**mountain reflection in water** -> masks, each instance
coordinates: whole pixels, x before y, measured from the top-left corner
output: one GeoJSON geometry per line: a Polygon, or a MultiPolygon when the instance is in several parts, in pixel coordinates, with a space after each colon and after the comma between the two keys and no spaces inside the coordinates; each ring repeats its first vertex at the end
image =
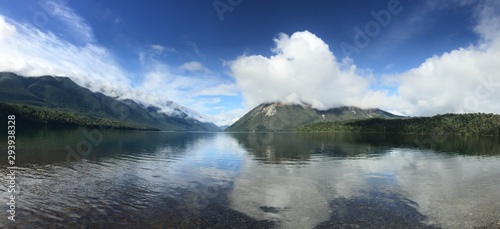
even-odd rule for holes
{"type": "MultiPolygon", "coordinates": [[[[68,130],[43,130],[20,132],[18,136],[17,154],[19,191],[16,195],[18,212],[15,224],[4,217],[0,218],[0,227],[33,228],[55,226],[74,228],[88,227],[97,228],[155,228],[159,227],[182,228],[228,227],[235,228],[326,228],[435,227],[458,228],[496,225],[500,218],[499,171],[500,153],[497,137],[471,137],[449,136],[443,141],[419,144],[433,138],[425,135],[314,134],[268,133],[187,133],[117,131],[103,134],[102,142],[94,147],[89,157],[67,161],[67,146],[75,148],[85,137],[81,129],[68,130]]],[[[1,201],[7,202],[8,198],[6,177],[2,177],[1,201]]],[[[0,171],[7,175],[7,166],[3,160],[0,171]]],[[[1,205],[1,211],[6,212],[8,205],[1,205]]]]}

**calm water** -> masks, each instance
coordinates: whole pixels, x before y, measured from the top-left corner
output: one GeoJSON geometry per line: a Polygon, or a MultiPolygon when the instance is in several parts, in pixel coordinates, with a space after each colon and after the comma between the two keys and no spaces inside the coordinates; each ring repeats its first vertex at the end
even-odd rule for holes
{"type": "MultiPolygon", "coordinates": [[[[7,220],[7,204],[1,204],[0,227],[37,228],[53,227],[82,228],[281,228],[397,228],[434,227],[455,228],[480,227],[497,228],[500,221],[500,146],[498,137],[479,137],[399,135],[323,134],[176,133],[164,132],[115,132],[99,134],[91,131],[86,135],[83,129],[54,131],[41,130],[17,133],[16,181],[19,189],[16,195],[16,223],[7,220]],[[87,157],[77,158],[68,153],[79,150],[88,153],[87,157]]],[[[7,154],[1,157],[1,203],[8,203],[7,154]]],[[[6,140],[0,142],[0,146],[6,150],[6,140]]]]}

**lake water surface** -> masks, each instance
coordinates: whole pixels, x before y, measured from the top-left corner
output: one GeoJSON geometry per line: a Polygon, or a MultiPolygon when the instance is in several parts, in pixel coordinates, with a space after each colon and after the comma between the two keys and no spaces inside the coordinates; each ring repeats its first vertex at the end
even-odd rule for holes
{"type": "MultiPolygon", "coordinates": [[[[441,228],[471,228],[478,227],[497,228],[500,221],[500,146],[498,137],[363,134],[227,133],[187,133],[119,131],[105,133],[80,129],[68,130],[54,130],[18,131],[16,138],[16,186],[16,223],[7,219],[8,200],[7,154],[1,158],[1,209],[0,227],[35,228],[57,227],[72,228],[339,228],[441,228]],[[86,153],[86,157],[75,156],[78,151],[86,153]]],[[[1,149],[6,149],[7,140],[0,142],[1,149]]]]}

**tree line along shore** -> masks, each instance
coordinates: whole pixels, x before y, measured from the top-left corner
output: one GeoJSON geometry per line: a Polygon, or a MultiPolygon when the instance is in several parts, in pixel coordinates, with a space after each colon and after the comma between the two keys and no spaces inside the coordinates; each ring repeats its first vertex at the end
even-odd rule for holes
{"type": "Polygon", "coordinates": [[[297,128],[294,132],[343,132],[366,133],[389,133],[412,134],[435,134],[458,135],[473,135],[498,136],[500,132],[500,115],[481,113],[470,113],[468,114],[448,114],[438,115],[431,117],[419,117],[399,119],[390,119],[376,118],[338,121],[332,122],[321,122],[305,125],[297,128]]]}

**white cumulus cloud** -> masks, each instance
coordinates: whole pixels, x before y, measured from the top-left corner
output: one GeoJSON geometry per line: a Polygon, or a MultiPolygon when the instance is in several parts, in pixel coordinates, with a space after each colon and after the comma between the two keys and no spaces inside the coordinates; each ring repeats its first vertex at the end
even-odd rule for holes
{"type": "Polygon", "coordinates": [[[497,103],[500,99],[500,50],[500,6],[498,2],[489,1],[475,7],[477,23],[473,30],[482,38],[477,44],[455,50],[429,58],[417,68],[408,71],[400,75],[396,76],[399,80],[400,85],[398,90],[401,100],[407,104],[398,107],[410,114],[419,115],[430,115],[449,112],[483,112],[500,113],[500,107],[497,103]]]}
{"type": "Polygon", "coordinates": [[[346,104],[350,102],[360,101],[364,93],[368,90],[370,85],[368,79],[357,74],[356,66],[352,65],[347,66],[338,62],[326,43],[309,31],[297,32],[290,36],[282,34],[274,40],[276,45],[273,51],[276,55],[269,57],[259,55],[241,56],[230,63],[231,72],[249,108],[261,103],[281,101],[293,103],[307,103],[318,109],[325,109],[346,104]]]}

